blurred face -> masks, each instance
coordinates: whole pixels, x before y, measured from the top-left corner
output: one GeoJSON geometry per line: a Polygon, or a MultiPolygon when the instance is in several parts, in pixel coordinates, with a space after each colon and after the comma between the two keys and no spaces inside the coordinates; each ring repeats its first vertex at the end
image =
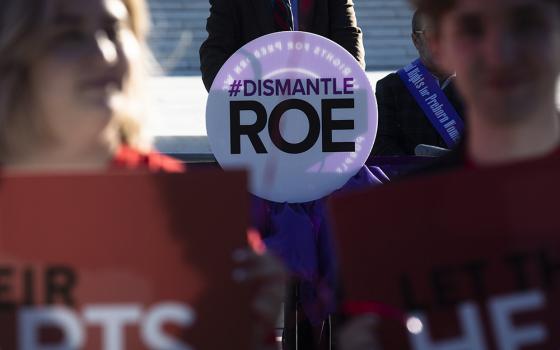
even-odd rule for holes
{"type": "Polygon", "coordinates": [[[79,150],[97,143],[115,115],[128,107],[127,85],[134,62],[140,59],[140,51],[138,42],[130,26],[127,9],[121,0],[54,0],[52,20],[44,34],[46,38],[41,56],[31,65],[30,79],[32,100],[31,107],[45,133],[48,142],[61,146],[79,150]]]}
{"type": "Polygon", "coordinates": [[[554,104],[556,81],[560,71],[560,9],[551,2],[543,0],[458,0],[455,8],[443,16],[439,34],[430,41],[433,50],[440,63],[447,67],[454,67],[457,74],[457,83],[470,110],[498,122],[511,123],[528,117],[540,108],[547,107],[554,104]]]}

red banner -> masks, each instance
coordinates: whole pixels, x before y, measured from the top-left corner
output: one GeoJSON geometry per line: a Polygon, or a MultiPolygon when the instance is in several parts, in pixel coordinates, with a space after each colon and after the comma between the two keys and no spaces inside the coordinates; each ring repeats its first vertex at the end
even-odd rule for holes
{"type": "Polygon", "coordinates": [[[382,318],[379,332],[386,349],[443,350],[530,349],[557,349],[560,345],[560,263],[560,222],[558,214],[560,162],[548,161],[482,170],[468,171],[415,179],[338,197],[330,202],[338,244],[347,309],[355,313],[371,310],[382,318]]]}
{"type": "Polygon", "coordinates": [[[0,349],[11,349],[64,349],[248,349],[251,336],[251,290],[231,279],[233,267],[232,254],[234,249],[246,246],[249,201],[245,174],[203,171],[184,174],[118,174],[102,176],[37,176],[21,177],[3,176],[0,180],[0,349]]]}

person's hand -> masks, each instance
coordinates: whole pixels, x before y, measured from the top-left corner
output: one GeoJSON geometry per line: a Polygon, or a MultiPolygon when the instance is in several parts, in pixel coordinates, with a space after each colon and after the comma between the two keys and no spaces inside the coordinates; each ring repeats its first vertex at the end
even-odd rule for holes
{"type": "Polygon", "coordinates": [[[253,348],[260,350],[276,350],[277,348],[275,329],[280,313],[282,303],[285,299],[287,279],[287,274],[282,264],[277,258],[266,252],[266,247],[260,238],[260,234],[255,231],[249,230],[248,235],[248,241],[251,249],[245,249],[237,250],[233,255],[233,259],[237,263],[237,267],[233,272],[233,278],[240,283],[249,283],[257,285],[258,289],[252,303],[252,308],[257,317],[257,320],[254,325],[254,343],[253,348]]]}
{"type": "Polygon", "coordinates": [[[381,350],[381,347],[377,339],[375,332],[377,324],[377,319],[371,315],[364,315],[353,318],[342,326],[338,334],[338,348],[341,350],[381,350]]]}
{"type": "Polygon", "coordinates": [[[233,275],[235,280],[242,283],[249,282],[254,282],[260,287],[252,304],[254,312],[262,319],[260,320],[274,327],[278,319],[282,303],[285,299],[287,275],[283,266],[279,260],[273,256],[267,253],[258,254],[248,249],[235,251],[233,258],[239,267],[234,270],[233,275]]]}

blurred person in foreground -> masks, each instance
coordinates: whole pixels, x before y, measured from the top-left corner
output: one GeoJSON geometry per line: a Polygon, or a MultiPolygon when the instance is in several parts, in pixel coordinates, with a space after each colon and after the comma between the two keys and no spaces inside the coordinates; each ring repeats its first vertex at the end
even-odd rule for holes
{"type": "MultiPolygon", "coordinates": [[[[380,80],[376,86],[376,97],[378,105],[379,121],[379,127],[375,144],[372,151],[372,155],[387,156],[414,156],[416,147],[420,144],[445,148],[451,147],[441,135],[446,131],[437,128],[438,120],[434,112],[425,112],[421,106],[424,101],[417,99],[409,89],[408,81],[403,80],[403,68],[397,72],[392,73],[380,80]]],[[[412,29],[411,38],[420,57],[412,64],[421,65],[425,68],[424,81],[433,82],[435,90],[441,94],[440,99],[447,114],[454,114],[462,123],[463,117],[463,106],[454,84],[455,75],[453,69],[444,69],[435,62],[427,41],[427,36],[433,34],[433,25],[427,16],[421,12],[415,10],[412,20],[412,29]]]]}
{"type": "MultiPolygon", "coordinates": [[[[455,169],[481,168],[516,163],[531,165],[531,161],[547,159],[560,160],[560,125],[556,102],[556,86],[560,73],[560,0],[417,0],[413,3],[434,20],[434,34],[429,37],[429,43],[437,62],[447,69],[453,67],[457,73],[457,86],[464,99],[469,127],[463,143],[455,150],[438,160],[431,166],[420,171],[421,175],[455,169]]],[[[344,340],[359,337],[364,341],[353,347],[341,347],[345,350],[377,349],[372,324],[365,319],[358,319],[349,324],[342,334],[340,341],[344,346],[344,340]]]]}
{"type": "Polygon", "coordinates": [[[145,168],[150,170],[179,171],[184,170],[180,163],[149,150],[149,143],[142,134],[141,122],[143,106],[142,85],[145,73],[144,64],[145,37],[148,29],[148,14],[144,0],[53,0],[3,0],[0,4],[0,162],[4,168],[25,171],[80,171],[116,168],[145,168]]]}
{"type": "MultiPolygon", "coordinates": [[[[148,12],[144,0],[1,0],[0,5],[0,164],[3,170],[15,172],[102,172],[110,170],[134,170],[180,172],[185,170],[181,163],[151,150],[149,143],[142,135],[142,84],[146,77],[144,59],[147,48],[145,40],[148,28],[148,12]]],[[[252,242],[253,251],[247,249],[237,260],[246,280],[261,280],[265,282],[262,290],[258,291],[253,307],[260,318],[257,329],[259,338],[255,340],[255,348],[261,349],[278,316],[283,295],[284,273],[280,264],[263,250],[262,244],[252,242]]]]}
{"type": "Polygon", "coordinates": [[[417,5],[435,20],[436,30],[429,42],[436,58],[446,68],[453,67],[457,73],[457,86],[465,101],[469,126],[463,145],[439,161],[434,169],[470,167],[481,167],[534,160],[547,157],[559,158],[560,125],[559,116],[556,106],[556,86],[560,73],[560,0],[459,0],[451,1],[417,0],[417,5]]]}

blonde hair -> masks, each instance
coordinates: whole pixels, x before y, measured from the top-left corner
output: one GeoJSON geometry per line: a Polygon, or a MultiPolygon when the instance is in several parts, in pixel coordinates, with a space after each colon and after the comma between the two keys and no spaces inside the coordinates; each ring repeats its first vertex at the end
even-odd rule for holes
{"type": "MultiPolygon", "coordinates": [[[[41,57],[41,35],[42,31],[52,18],[53,0],[0,0],[0,158],[4,157],[10,145],[23,139],[40,135],[40,128],[29,112],[25,113],[25,106],[30,97],[29,74],[31,65],[41,57]]],[[[136,147],[145,147],[138,115],[117,115],[113,124],[119,143],[136,147]]],[[[149,28],[149,16],[145,0],[121,0],[128,10],[132,30],[143,49],[147,50],[146,39],[149,28]]],[[[140,92],[145,72],[144,67],[134,67],[130,80],[128,92],[133,95],[140,92]]],[[[137,108],[135,114],[142,108],[137,108]]]]}

